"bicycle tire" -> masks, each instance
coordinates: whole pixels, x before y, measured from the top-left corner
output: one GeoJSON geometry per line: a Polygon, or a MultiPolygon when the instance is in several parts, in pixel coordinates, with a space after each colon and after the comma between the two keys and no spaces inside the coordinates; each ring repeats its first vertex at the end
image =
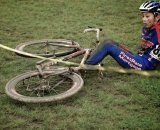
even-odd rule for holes
{"type": "MultiPolygon", "coordinates": [[[[40,75],[38,71],[30,71],[32,72],[25,73],[17,76],[12,79],[6,84],[5,91],[8,96],[13,99],[21,102],[30,103],[41,103],[52,102],[62,100],[72,96],[78,92],[79,91],[80,91],[83,85],[83,80],[79,74],[75,73],[65,75],[65,79],[66,78],[70,79],[73,83],[68,90],[65,91],[61,93],[54,95],[50,96],[37,97],[35,96],[31,97],[31,95],[27,96],[20,93],[18,91],[16,86],[22,81],[26,79],[27,80],[32,77],[40,75]]],[[[65,71],[57,70],[56,71],[52,71],[52,74],[57,76],[61,76],[62,74],[64,77],[65,71]]],[[[49,74],[48,71],[45,71],[44,74],[48,74],[50,75],[50,71],[49,74]]],[[[62,78],[64,78],[63,76],[62,78]]],[[[26,95],[26,92],[25,93],[26,95]]]]}
{"type": "MultiPolygon", "coordinates": [[[[42,40],[36,40],[22,43],[15,47],[17,48],[14,49],[21,51],[37,55],[45,57],[54,57],[52,56],[58,57],[65,56],[74,52],[77,51],[77,47],[79,47],[79,46],[78,42],[73,41],[64,39],[44,39],[42,40]],[[49,49],[54,52],[48,52],[45,50],[49,49]],[[40,52],[41,50],[45,51],[47,52],[40,52]],[[53,50],[56,48],[57,48],[57,50],[53,50]],[[51,47],[48,47],[49,46],[51,47]],[[63,49],[65,50],[62,50],[63,49]]],[[[27,57],[28,57],[32,58],[30,56],[26,56],[22,54],[19,54],[19,55],[27,57]]]]}

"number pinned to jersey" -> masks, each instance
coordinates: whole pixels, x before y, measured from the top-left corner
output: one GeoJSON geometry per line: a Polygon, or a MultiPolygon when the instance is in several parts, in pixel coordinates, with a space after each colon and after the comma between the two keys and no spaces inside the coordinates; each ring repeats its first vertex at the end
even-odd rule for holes
{"type": "Polygon", "coordinates": [[[156,48],[151,51],[150,54],[152,57],[160,61],[160,45],[156,45],[156,48]]]}

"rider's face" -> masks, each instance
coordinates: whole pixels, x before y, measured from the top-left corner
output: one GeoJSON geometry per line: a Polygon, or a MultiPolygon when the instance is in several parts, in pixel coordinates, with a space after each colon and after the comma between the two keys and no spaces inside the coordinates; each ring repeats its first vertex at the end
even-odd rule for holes
{"type": "Polygon", "coordinates": [[[143,23],[146,28],[151,28],[154,24],[155,26],[156,21],[155,17],[153,13],[147,13],[149,12],[146,13],[142,13],[142,19],[143,23]]]}

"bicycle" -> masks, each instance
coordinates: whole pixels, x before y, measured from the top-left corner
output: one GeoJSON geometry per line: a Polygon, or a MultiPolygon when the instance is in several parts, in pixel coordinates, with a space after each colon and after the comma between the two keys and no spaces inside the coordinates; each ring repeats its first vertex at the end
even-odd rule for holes
{"type": "MultiPolygon", "coordinates": [[[[35,52],[34,54],[36,55],[43,56],[48,58],[57,59],[61,61],[66,61],[73,58],[78,56],[83,55],[83,57],[80,62],[79,66],[64,67],[54,66],[57,62],[50,61],[46,61],[46,59],[39,61],[35,64],[37,69],[35,71],[31,71],[17,76],[13,78],[6,84],[5,91],[8,96],[13,99],[19,101],[27,103],[40,103],[57,101],[65,99],[72,96],[78,92],[79,91],[80,91],[83,86],[84,82],[82,78],[77,72],[83,68],[79,67],[82,66],[87,58],[91,51],[91,49],[82,48],[78,43],[78,42],[73,41],[64,39],[45,39],[47,40],[42,40],[27,42],[21,44],[16,47],[16,49],[22,51],[31,53],[35,52]],[[45,46],[45,52],[40,53],[40,47],[44,48],[45,46]],[[35,46],[35,48],[32,47],[35,46]],[[29,49],[26,48],[31,48],[29,49]],[[35,51],[38,50],[37,52],[35,51]]],[[[96,32],[96,44],[99,44],[99,34],[102,29],[98,28],[89,28],[84,30],[84,32],[96,32]]],[[[21,54],[20,54],[22,56],[26,56],[21,54]]]]}

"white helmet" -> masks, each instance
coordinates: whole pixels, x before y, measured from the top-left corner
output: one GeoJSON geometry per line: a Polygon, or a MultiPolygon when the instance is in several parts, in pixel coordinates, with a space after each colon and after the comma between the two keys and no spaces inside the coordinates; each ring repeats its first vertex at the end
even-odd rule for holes
{"type": "Polygon", "coordinates": [[[154,13],[158,13],[158,10],[160,13],[160,2],[151,0],[152,1],[145,1],[139,8],[140,11],[143,12],[150,12],[156,14],[154,13]]]}

